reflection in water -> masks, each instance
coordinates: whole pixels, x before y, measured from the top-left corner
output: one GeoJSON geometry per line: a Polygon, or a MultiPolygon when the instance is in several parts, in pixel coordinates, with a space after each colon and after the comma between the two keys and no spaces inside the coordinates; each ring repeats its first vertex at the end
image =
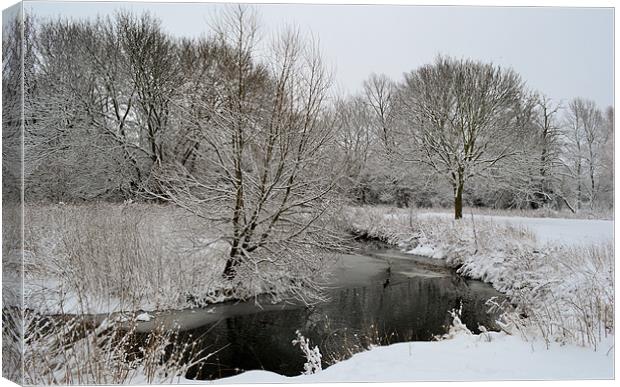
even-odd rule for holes
{"type": "Polygon", "coordinates": [[[329,300],[309,307],[298,305],[274,305],[262,310],[252,304],[223,305],[210,310],[185,311],[158,318],[180,322],[185,335],[201,338],[202,346],[217,352],[207,363],[189,370],[187,378],[213,379],[232,375],[246,370],[263,369],[291,376],[301,374],[305,360],[299,348],[292,345],[296,329],[311,340],[311,345],[318,345],[323,355],[324,367],[372,344],[384,344],[415,340],[431,340],[433,336],[443,334],[450,321],[448,311],[463,305],[462,321],[475,332],[480,324],[493,329],[494,317],[488,314],[485,301],[498,294],[489,286],[477,281],[465,280],[445,270],[420,269],[416,263],[405,259],[392,259],[389,264],[384,260],[362,256],[342,256],[334,269],[334,278],[328,292],[329,300]]]}

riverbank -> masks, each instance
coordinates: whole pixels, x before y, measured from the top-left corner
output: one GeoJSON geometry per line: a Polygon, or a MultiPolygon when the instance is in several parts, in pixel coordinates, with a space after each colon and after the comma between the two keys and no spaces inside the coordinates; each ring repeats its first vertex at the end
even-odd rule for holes
{"type": "Polygon", "coordinates": [[[100,203],[30,205],[24,208],[23,251],[22,255],[21,207],[4,208],[3,216],[3,291],[3,353],[8,377],[26,384],[131,384],[136,377],[151,382],[170,382],[170,378],[185,375],[187,369],[220,348],[197,348],[196,338],[177,339],[180,333],[177,325],[155,326],[147,334],[139,330],[161,311],[192,309],[241,300],[273,302],[294,292],[302,293],[306,284],[321,276],[325,257],[312,255],[314,265],[291,266],[269,260],[251,265],[239,265],[234,281],[222,276],[230,250],[229,244],[222,239],[224,225],[204,220],[175,206],[141,203],[100,203]],[[21,375],[22,364],[29,373],[21,375]]]}
{"type": "Polygon", "coordinates": [[[349,208],[345,217],[349,228],[355,234],[378,239],[396,246],[406,252],[441,260],[465,277],[483,280],[508,296],[516,310],[507,309],[503,319],[507,330],[522,334],[531,339],[541,339],[546,343],[559,342],[596,348],[603,338],[614,332],[613,310],[614,302],[614,290],[613,221],[577,219],[551,219],[491,216],[468,216],[456,222],[448,214],[416,212],[406,210],[385,208],[349,208]]]}

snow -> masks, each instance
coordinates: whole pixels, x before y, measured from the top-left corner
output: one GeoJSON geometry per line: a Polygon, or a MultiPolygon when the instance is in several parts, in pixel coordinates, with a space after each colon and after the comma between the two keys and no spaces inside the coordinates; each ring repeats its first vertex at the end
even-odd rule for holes
{"type": "Polygon", "coordinates": [[[136,316],[136,320],[139,321],[148,322],[149,320],[150,322],[153,317],[151,314],[145,312],[141,313],[136,316]]]}
{"type": "Polygon", "coordinates": [[[522,225],[532,230],[540,241],[551,243],[558,243],[564,245],[571,245],[591,243],[599,243],[606,242],[613,239],[613,221],[607,220],[571,219],[545,218],[521,218],[515,217],[503,219],[502,217],[492,217],[496,221],[522,225]]]}
{"type": "Polygon", "coordinates": [[[445,255],[442,249],[439,249],[433,246],[421,244],[414,248],[406,252],[410,254],[422,256],[438,259],[444,259],[445,255]]]}
{"type": "MultiPolygon", "coordinates": [[[[496,332],[478,335],[460,334],[452,339],[435,342],[406,342],[383,347],[376,347],[370,350],[356,355],[315,374],[288,377],[265,371],[250,371],[232,377],[216,380],[215,384],[244,383],[270,383],[363,382],[436,381],[501,380],[527,380],[610,379],[614,377],[613,369],[614,362],[613,337],[607,337],[598,351],[576,346],[552,343],[548,350],[541,342],[527,342],[518,337],[496,332]]],[[[183,384],[197,381],[183,380],[183,384]]]]}
{"type": "MultiPolygon", "coordinates": [[[[609,241],[613,239],[614,222],[609,220],[576,219],[554,218],[540,218],[516,217],[489,215],[474,215],[474,221],[479,220],[489,220],[501,224],[526,227],[530,230],[534,232],[537,238],[540,242],[550,244],[573,245],[580,245],[592,243],[601,243],[609,241]]],[[[441,213],[420,213],[416,215],[421,218],[426,217],[435,217],[452,218],[453,214],[441,213]]],[[[470,215],[465,215],[463,221],[471,221],[470,215]]]]}

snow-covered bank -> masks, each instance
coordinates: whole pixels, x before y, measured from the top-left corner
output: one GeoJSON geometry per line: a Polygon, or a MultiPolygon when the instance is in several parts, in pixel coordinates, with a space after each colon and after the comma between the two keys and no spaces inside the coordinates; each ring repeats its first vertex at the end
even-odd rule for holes
{"type": "MultiPolygon", "coordinates": [[[[249,371],[239,375],[214,381],[219,384],[238,383],[287,383],[345,382],[445,381],[492,380],[557,379],[609,379],[614,377],[613,367],[614,363],[613,336],[609,336],[602,343],[598,351],[573,345],[560,345],[554,342],[548,350],[543,342],[527,342],[517,336],[513,336],[502,333],[491,332],[483,335],[473,335],[461,334],[449,340],[434,342],[410,342],[375,348],[352,357],[315,374],[287,377],[264,371],[249,371]]],[[[183,381],[183,383],[191,383],[196,381],[183,381]]]]}
{"type": "Polygon", "coordinates": [[[614,302],[614,290],[613,222],[571,219],[551,219],[487,216],[466,217],[456,222],[447,214],[412,212],[407,210],[383,208],[351,208],[345,216],[349,229],[356,234],[398,245],[406,252],[444,260],[461,275],[487,282],[509,297],[511,305],[502,308],[506,322],[531,339],[541,339],[548,343],[557,342],[568,343],[597,348],[603,336],[614,332],[613,310],[614,302]]]}

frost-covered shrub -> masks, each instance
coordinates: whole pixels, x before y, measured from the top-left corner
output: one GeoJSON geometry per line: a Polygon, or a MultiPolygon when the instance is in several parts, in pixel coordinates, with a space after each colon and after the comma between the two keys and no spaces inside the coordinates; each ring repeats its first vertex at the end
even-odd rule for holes
{"type": "Polygon", "coordinates": [[[410,227],[409,219],[405,216],[401,216],[408,214],[403,210],[399,210],[395,213],[390,212],[390,209],[386,207],[350,207],[343,210],[341,223],[343,227],[355,235],[361,237],[380,240],[386,243],[397,245],[406,239],[411,236],[412,230],[410,227]]]}
{"type": "Polygon", "coordinates": [[[560,246],[551,246],[535,249],[528,245],[515,242],[510,244],[511,248],[500,251],[494,256],[484,255],[479,256],[473,255],[464,260],[457,272],[461,275],[490,282],[495,288],[509,296],[512,305],[504,309],[507,313],[504,317],[505,325],[517,329],[526,336],[540,336],[548,343],[552,341],[576,343],[596,348],[601,339],[614,331],[613,310],[614,301],[613,260],[613,246],[609,244],[572,247],[560,246]]]}
{"type": "Polygon", "coordinates": [[[304,370],[303,374],[307,375],[315,373],[322,370],[322,366],[321,361],[322,356],[318,347],[318,345],[311,349],[309,340],[302,335],[298,329],[296,332],[296,338],[292,342],[293,345],[299,345],[300,348],[307,360],[304,366],[304,370]]]}
{"type": "Polygon", "coordinates": [[[444,340],[451,339],[459,335],[463,334],[468,335],[472,335],[471,331],[461,320],[463,304],[461,303],[459,309],[454,309],[449,312],[452,320],[447,332],[443,335],[435,336],[435,340],[444,340]]]}
{"type": "Polygon", "coordinates": [[[563,247],[549,248],[537,254],[538,259],[533,263],[533,267],[524,260],[520,263],[518,255],[512,259],[513,269],[522,279],[512,287],[506,287],[505,292],[517,307],[515,311],[504,316],[510,325],[518,329],[527,336],[538,335],[548,342],[575,343],[597,349],[600,341],[609,334],[613,334],[614,330],[613,308],[614,304],[613,257],[613,245],[607,244],[573,247],[563,247]]]}

